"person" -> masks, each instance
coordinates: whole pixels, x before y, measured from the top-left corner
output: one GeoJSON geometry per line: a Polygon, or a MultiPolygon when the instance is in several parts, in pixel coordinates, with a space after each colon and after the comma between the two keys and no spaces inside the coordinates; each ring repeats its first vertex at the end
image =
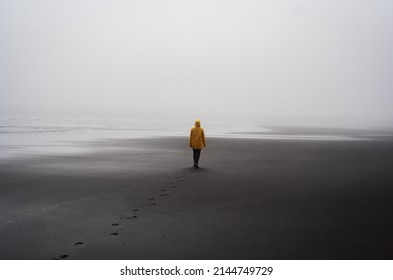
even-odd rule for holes
{"type": "Polygon", "coordinates": [[[195,122],[195,126],[191,129],[190,134],[189,145],[193,150],[193,154],[194,166],[195,168],[199,168],[198,164],[202,148],[206,147],[206,143],[204,131],[202,127],[200,125],[200,121],[198,118],[195,122]]]}

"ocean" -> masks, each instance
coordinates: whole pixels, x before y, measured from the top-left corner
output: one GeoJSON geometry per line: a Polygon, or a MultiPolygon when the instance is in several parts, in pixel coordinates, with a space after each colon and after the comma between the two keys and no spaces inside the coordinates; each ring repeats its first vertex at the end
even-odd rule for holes
{"type": "MultiPolygon", "coordinates": [[[[188,137],[190,129],[193,125],[193,121],[188,121],[153,119],[114,119],[92,118],[20,118],[1,117],[0,122],[0,160],[15,157],[41,155],[78,153],[89,151],[93,142],[115,139],[130,139],[160,137],[188,137]]],[[[207,137],[243,138],[264,139],[289,140],[349,141],[370,140],[390,138],[393,133],[391,131],[375,130],[311,128],[291,127],[276,127],[266,126],[256,123],[250,123],[219,121],[208,121],[201,121],[207,137]]]]}

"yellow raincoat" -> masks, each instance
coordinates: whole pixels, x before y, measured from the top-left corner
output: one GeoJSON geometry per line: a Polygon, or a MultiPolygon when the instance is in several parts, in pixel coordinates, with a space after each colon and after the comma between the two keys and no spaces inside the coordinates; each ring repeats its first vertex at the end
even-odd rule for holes
{"type": "Polygon", "coordinates": [[[200,120],[197,119],[195,122],[195,126],[191,129],[190,134],[189,146],[194,149],[201,149],[204,147],[206,147],[206,142],[203,128],[200,127],[200,120]]]}

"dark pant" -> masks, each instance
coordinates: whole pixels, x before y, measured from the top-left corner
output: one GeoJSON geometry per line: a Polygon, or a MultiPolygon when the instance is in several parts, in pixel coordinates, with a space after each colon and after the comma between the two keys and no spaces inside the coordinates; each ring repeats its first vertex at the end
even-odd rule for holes
{"type": "Polygon", "coordinates": [[[201,149],[193,149],[193,155],[194,165],[198,165],[199,160],[201,152],[201,149]]]}

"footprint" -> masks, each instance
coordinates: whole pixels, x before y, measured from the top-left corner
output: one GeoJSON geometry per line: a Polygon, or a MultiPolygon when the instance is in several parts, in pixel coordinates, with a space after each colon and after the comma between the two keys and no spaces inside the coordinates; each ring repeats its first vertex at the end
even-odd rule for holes
{"type": "Polygon", "coordinates": [[[112,226],[114,227],[118,227],[119,225],[119,223],[113,223],[112,226]]]}
{"type": "Polygon", "coordinates": [[[139,210],[140,209],[136,208],[131,211],[135,212],[138,212],[139,210]]]}
{"type": "Polygon", "coordinates": [[[151,203],[149,204],[145,205],[147,206],[155,206],[157,204],[155,203],[151,203]]]}
{"type": "Polygon", "coordinates": [[[162,189],[159,191],[163,192],[166,192],[166,189],[162,189]]]}
{"type": "Polygon", "coordinates": [[[136,219],[138,217],[135,215],[134,216],[130,216],[126,218],[128,219],[136,219]]]}
{"type": "Polygon", "coordinates": [[[64,254],[65,255],[61,255],[58,257],[53,259],[58,260],[62,260],[68,258],[68,255],[64,254]]]}
{"type": "Polygon", "coordinates": [[[164,194],[160,194],[160,196],[167,196],[169,194],[166,193],[162,193],[164,194]]]}
{"type": "Polygon", "coordinates": [[[116,232],[112,232],[114,233],[110,233],[110,235],[115,236],[116,236],[120,233],[116,232]]]}
{"type": "Polygon", "coordinates": [[[74,247],[80,247],[85,244],[82,242],[76,242],[74,245],[74,247]]]}
{"type": "Polygon", "coordinates": [[[153,199],[155,198],[152,197],[148,198],[148,200],[155,200],[153,199]]]}

